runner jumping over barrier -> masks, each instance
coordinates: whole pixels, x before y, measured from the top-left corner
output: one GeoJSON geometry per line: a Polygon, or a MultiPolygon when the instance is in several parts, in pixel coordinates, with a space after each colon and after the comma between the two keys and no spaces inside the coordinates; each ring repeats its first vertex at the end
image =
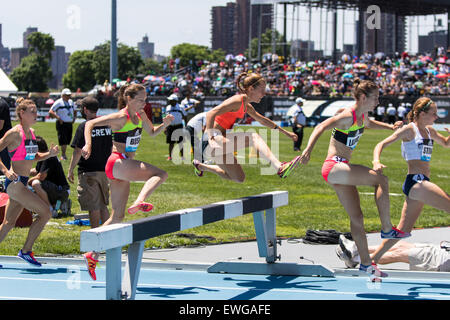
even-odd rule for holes
{"type": "Polygon", "coordinates": [[[301,163],[305,164],[309,162],[312,151],[320,136],[327,130],[334,128],[330,140],[327,157],[322,168],[322,176],[334,189],[341,203],[350,217],[351,233],[356,244],[361,258],[360,270],[367,273],[372,281],[381,281],[380,277],[388,276],[383,272],[370,259],[364,225],[363,214],[360,205],[359,193],[356,187],[360,185],[375,186],[375,199],[378,209],[382,226],[381,238],[403,238],[411,235],[392,227],[390,216],[390,207],[388,178],[369,168],[361,165],[350,164],[350,158],[362,135],[365,127],[369,128],[394,130],[401,126],[401,121],[391,125],[369,119],[368,112],[373,110],[378,104],[379,93],[378,88],[372,81],[355,79],[353,96],[355,100],[354,107],[338,111],[336,115],[319,124],[313,131],[309,139],[308,144],[301,156],[301,163]]]}
{"type": "MultiPolygon", "coordinates": [[[[153,205],[145,201],[159,185],[167,179],[167,173],[151,164],[133,159],[141,138],[142,128],[151,136],[155,136],[162,132],[173,120],[173,116],[166,116],[161,125],[154,127],[152,122],[148,118],[144,111],[146,96],[145,86],[137,84],[121,86],[118,105],[119,111],[115,113],[97,118],[86,122],[85,129],[85,138],[86,144],[82,149],[82,155],[86,160],[91,156],[92,132],[93,128],[99,126],[110,126],[113,133],[113,149],[105,167],[105,171],[110,181],[112,212],[110,217],[103,225],[107,225],[119,223],[123,220],[130,190],[130,181],[145,181],[143,188],[131,207],[126,211],[130,214],[135,214],[140,211],[147,212],[153,210],[153,205]]],[[[89,252],[84,255],[91,277],[95,280],[95,268],[98,261],[98,252],[89,252]]]]}
{"type": "MultiPolygon", "coordinates": [[[[409,124],[398,130],[375,146],[373,157],[373,169],[381,174],[383,170],[386,166],[380,162],[381,153],[387,146],[401,139],[402,156],[408,164],[408,173],[403,185],[403,191],[406,196],[398,228],[404,232],[408,233],[412,231],[415,223],[419,217],[425,204],[450,213],[450,195],[430,180],[430,162],[433,149],[433,143],[436,142],[446,148],[450,148],[450,136],[445,137],[436,131],[432,126],[437,118],[437,106],[430,98],[424,97],[417,100],[408,115],[409,124]]],[[[373,260],[377,263],[381,258],[390,248],[396,244],[398,240],[385,240],[375,251],[373,255],[373,260]]]]}
{"type": "Polygon", "coordinates": [[[277,125],[272,121],[258,113],[250,103],[254,102],[259,103],[265,94],[266,82],[264,78],[260,75],[255,73],[250,74],[242,73],[237,79],[237,86],[240,93],[234,96],[229,98],[208,112],[206,116],[206,131],[209,137],[209,143],[204,152],[215,161],[216,165],[209,165],[202,163],[196,159],[193,162],[195,174],[200,177],[203,175],[203,171],[208,171],[216,174],[225,179],[240,183],[244,182],[245,178],[245,173],[233,153],[242,148],[253,147],[262,156],[269,161],[272,166],[277,170],[277,173],[280,178],[287,178],[297,165],[300,158],[299,155],[289,162],[280,162],[269,148],[264,140],[257,133],[235,132],[228,132],[226,131],[232,129],[237,119],[241,119],[247,114],[258,122],[272,130],[278,130],[294,141],[298,140],[296,134],[287,131],[277,125]]]}

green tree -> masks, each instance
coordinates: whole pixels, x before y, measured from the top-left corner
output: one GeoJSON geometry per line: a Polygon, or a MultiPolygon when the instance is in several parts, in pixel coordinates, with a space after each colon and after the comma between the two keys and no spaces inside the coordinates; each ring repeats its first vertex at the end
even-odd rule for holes
{"type": "Polygon", "coordinates": [[[144,59],[143,64],[138,68],[139,73],[147,75],[151,74],[152,75],[158,75],[162,74],[163,70],[163,65],[157,61],[151,58],[148,58],[144,59]]]}
{"type": "Polygon", "coordinates": [[[46,34],[39,32],[32,32],[27,38],[29,46],[29,54],[35,53],[41,56],[47,58],[50,62],[52,52],[55,48],[55,43],[53,38],[50,34],[46,34]]]}
{"type": "Polygon", "coordinates": [[[75,51],[71,56],[68,63],[68,69],[67,73],[63,77],[63,82],[64,86],[69,88],[75,92],[79,87],[83,92],[88,91],[93,88],[96,83],[95,78],[95,71],[93,65],[94,52],[89,50],[85,50],[81,51],[75,51]]]}
{"type": "Polygon", "coordinates": [[[20,65],[14,69],[10,76],[12,81],[18,86],[19,90],[25,91],[44,92],[48,90],[47,82],[52,78],[53,74],[50,66],[51,52],[55,49],[54,40],[51,35],[38,32],[31,33],[27,39],[29,43],[29,55],[22,59],[20,65]]]}
{"type": "Polygon", "coordinates": [[[224,51],[220,49],[213,51],[209,47],[194,44],[186,43],[181,43],[183,44],[176,45],[171,48],[171,58],[180,58],[180,66],[183,67],[189,66],[199,60],[206,60],[210,61],[217,62],[224,59],[225,55],[224,51]]]}
{"type": "MultiPolygon", "coordinates": [[[[139,68],[143,63],[140,53],[136,48],[130,47],[124,44],[120,43],[117,50],[118,58],[118,78],[123,79],[136,76],[138,73],[139,68]]],[[[104,81],[109,79],[110,69],[110,42],[108,41],[94,48],[93,65],[96,83],[103,83],[104,81]]]]}

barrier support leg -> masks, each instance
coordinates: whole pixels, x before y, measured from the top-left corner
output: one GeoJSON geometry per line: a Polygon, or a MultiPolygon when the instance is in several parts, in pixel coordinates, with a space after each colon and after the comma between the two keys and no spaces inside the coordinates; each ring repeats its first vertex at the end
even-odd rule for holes
{"type": "Polygon", "coordinates": [[[121,247],[117,247],[112,249],[106,250],[106,300],[119,300],[122,298],[121,291],[121,247]]]}
{"type": "Polygon", "coordinates": [[[142,259],[145,241],[140,241],[134,243],[129,246],[128,251],[128,256],[125,268],[124,278],[122,284],[122,297],[133,300],[135,299],[136,291],[142,259]]]}
{"type": "Polygon", "coordinates": [[[273,207],[272,209],[266,209],[265,216],[263,211],[253,213],[254,224],[257,241],[259,256],[266,258],[266,263],[273,263],[277,260],[276,251],[276,211],[273,207]]]}

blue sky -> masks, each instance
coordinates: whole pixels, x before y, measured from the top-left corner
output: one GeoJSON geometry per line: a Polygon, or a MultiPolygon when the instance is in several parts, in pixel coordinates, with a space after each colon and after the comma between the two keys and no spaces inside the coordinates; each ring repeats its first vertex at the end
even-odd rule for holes
{"type": "MultiPolygon", "coordinates": [[[[56,0],[23,1],[2,1],[0,13],[0,22],[3,26],[3,45],[10,48],[22,46],[22,34],[28,26],[38,27],[39,31],[51,34],[55,39],[56,44],[65,46],[67,52],[94,48],[94,46],[110,39],[110,0],[56,0]]],[[[118,35],[119,41],[131,46],[136,46],[147,33],[150,41],[155,43],[155,54],[169,55],[171,47],[182,42],[211,46],[211,7],[225,4],[234,0],[117,0],[118,6],[118,35]]],[[[304,7],[298,16],[288,16],[288,40],[292,39],[291,33],[307,41],[309,35],[306,9],[304,7]],[[293,17],[298,17],[300,21],[299,31],[295,31],[290,22],[293,17]]],[[[319,33],[319,10],[313,9],[312,14],[313,23],[311,33],[311,40],[316,41],[316,48],[320,47],[318,41],[322,39],[322,48],[331,50],[331,13],[329,20],[328,33],[325,37],[325,23],[323,23],[322,38],[319,33]]],[[[351,44],[354,40],[354,12],[346,12],[344,28],[342,28],[342,14],[338,12],[338,30],[345,31],[338,34],[338,48],[343,42],[351,44]]],[[[433,16],[420,17],[419,29],[415,19],[411,25],[411,35],[407,40],[411,39],[410,48],[414,51],[417,47],[417,34],[418,28],[421,34],[426,34],[433,29],[433,16]]],[[[281,8],[279,5],[277,29],[282,30],[281,8]]],[[[443,25],[446,26],[446,16],[440,15],[443,20],[443,25]]]]}

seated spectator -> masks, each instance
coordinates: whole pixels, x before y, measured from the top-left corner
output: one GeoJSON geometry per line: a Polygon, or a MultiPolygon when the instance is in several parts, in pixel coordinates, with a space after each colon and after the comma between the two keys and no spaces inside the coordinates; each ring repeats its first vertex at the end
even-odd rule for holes
{"type": "MultiPolygon", "coordinates": [[[[61,164],[57,157],[55,156],[42,161],[38,162],[35,169],[34,168],[29,176],[32,176],[28,182],[29,185],[33,187],[34,191],[46,202],[47,202],[51,209],[53,217],[57,217],[57,210],[54,208],[59,200],[61,204],[71,200],[68,199],[70,192],[70,187],[67,181],[61,164]]],[[[38,136],[36,138],[39,152],[48,152],[48,147],[45,141],[42,137],[38,136]]],[[[67,207],[67,204],[63,205],[67,207]]]]}

